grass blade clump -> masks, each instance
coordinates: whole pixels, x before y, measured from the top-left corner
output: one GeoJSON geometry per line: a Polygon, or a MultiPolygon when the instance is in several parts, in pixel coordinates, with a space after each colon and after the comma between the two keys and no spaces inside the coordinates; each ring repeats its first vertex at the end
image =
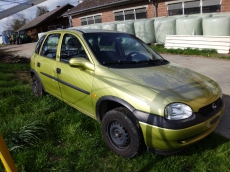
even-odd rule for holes
{"type": "Polygon", "coordinates": [[[13,131],[12,134],[8,135],[6,141],[10,151],[15,151],[20,149],[24,149],[33,146],[31,147],[36,146],[37,143],[46,135],[47,131],[44,125],[39,121],[31,121],[26,124],[20,127],[18,131],[13,131]]]}

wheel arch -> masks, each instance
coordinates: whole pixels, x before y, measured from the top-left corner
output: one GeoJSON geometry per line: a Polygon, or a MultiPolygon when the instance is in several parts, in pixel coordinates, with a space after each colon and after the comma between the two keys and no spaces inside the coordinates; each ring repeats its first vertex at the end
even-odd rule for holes
{"type": "Polygon", "coordinates": [[[34,76],[32,75],[36,75],[40,82],[42,86],[42,88],[45,92],[45,88],[38,74],[34,69],[30,69],[31,78],[34,76]]]}
{"type": "Polygon", "coordinates": [[[100,122],[101,124],[103,116],[110,110],[111,110],[118,107],[124,107],[128,109],[129,111],[134,112],[135,110],[135,108],[127,102],[122,99],[119,98],[114,96],[104,96],[102,97],[97,101],[96,106],[96,115],[98,122],[100,122]]]}

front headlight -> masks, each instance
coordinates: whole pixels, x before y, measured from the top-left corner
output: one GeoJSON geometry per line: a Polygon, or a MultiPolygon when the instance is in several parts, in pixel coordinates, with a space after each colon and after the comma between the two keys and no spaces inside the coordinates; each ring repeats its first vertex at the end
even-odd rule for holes
{"type": "Polygon", "coordinates": [[[165,118],[171,120],[179,120],[189,118],[193,113],[192,109],[188,106],[184,104],[180,103],[173,103],[166,106],[165,111],[165,118]]]}

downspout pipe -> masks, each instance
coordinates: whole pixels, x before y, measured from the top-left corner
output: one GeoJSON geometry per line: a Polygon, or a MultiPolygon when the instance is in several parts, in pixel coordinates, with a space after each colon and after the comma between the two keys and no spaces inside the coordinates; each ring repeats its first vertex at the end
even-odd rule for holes
{"type": "Polygon", "coordinates": [[[154,17],[158,17],[158,2],[155,1],[157,0],[149,0],[149,2],[151,2],[154,6],[154,17]]]}
{"type": "Polygon", "coordinates": [[[158,3],[153,3],[154,7],[154,16],[157,17],[158,17],[158,3]]]}

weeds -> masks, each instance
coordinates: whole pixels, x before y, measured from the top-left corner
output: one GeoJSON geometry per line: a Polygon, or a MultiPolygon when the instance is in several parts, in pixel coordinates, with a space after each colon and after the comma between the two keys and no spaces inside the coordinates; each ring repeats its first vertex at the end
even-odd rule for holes
{"type": "Polygon", "coordinates": [[[11,131],[12,133],[7,136],[6,141],[7,144],[10,151],[16,151],[16,150],[28,148],[32,146],[33,147],[37,145],[41,139],[45,136],[47,131],[43,123],[39,121],[35,120],[36,121],[31,120],[26,124],[20,127],[19,130],[20,131],[11,131]]]}

